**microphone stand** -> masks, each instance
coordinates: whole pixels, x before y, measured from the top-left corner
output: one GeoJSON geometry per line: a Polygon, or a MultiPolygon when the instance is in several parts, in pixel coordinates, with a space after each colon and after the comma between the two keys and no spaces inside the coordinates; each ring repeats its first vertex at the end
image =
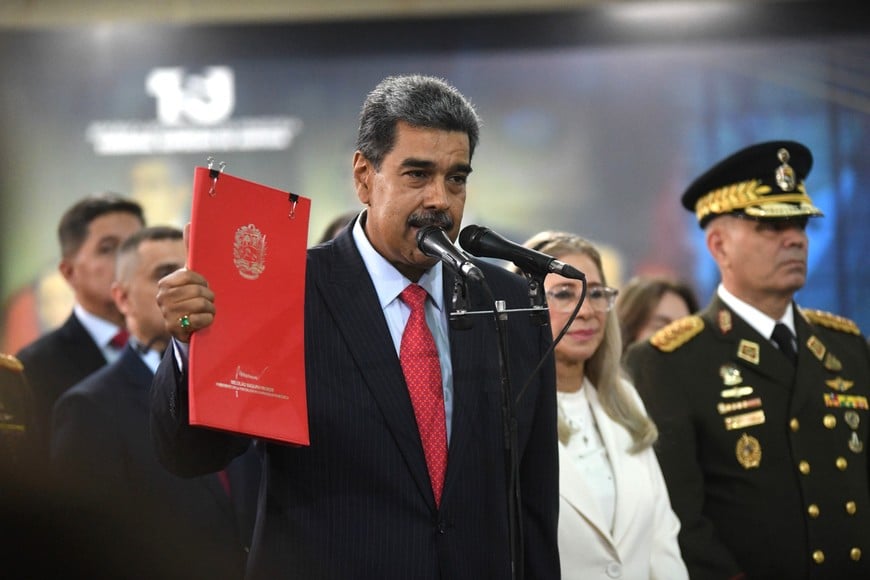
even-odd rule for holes
{"type": "Polygon", "coordinates": [[[474,311],[466,310],[468,303],[468,289],[464,281],[457,278],[454,284],[454,291],[451,303],[452,307],[449,317],[452,328],[461,330],[470,329],[472,322],[465,317],[476,315],[494,315],[499,343],[498,351],[502,397],[502,419],[506,472],[506,488],[512,580],[523,580],[524,570],[524,548],[522,524],[522,504],[519,473],[518,440],[518,424],[514,404],[507,361],[508,345],[506,324],[510,312],[528,312],[533,324],[540,326],[549,324],[549,316],[543,289],[543,275],[527,276],[529,283],[529,295],[532,304],[531,308],[507,310],[505,300],[495,300],[487,284],[482,283],[494,306],[494,310],[474,311]]]}

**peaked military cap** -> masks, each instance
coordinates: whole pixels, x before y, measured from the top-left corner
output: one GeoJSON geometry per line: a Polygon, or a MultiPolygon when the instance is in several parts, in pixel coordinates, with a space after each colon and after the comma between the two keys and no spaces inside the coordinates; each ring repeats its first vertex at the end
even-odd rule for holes
{"type": "Polygon", "coordinates": [[[715,216],[730,214],[742,214],[758,220],[775,220],[824,215],[814,204],[806,192],[804,181],[812,166],[813,159],[810,150],[805,146],[795,141],[771,141],[753,145],[736,152],[718,163],[692,182],[682,196],[682,205],[687,209],[694,212],[702,229],[715,216]]]}

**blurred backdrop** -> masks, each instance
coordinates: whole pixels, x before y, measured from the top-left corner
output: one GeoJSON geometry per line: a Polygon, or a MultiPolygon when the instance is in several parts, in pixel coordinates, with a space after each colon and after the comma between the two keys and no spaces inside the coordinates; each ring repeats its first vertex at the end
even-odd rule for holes
{"type": "Polygon", "coordinates": [[[312,198],[310,241],[338,214],[358,207],[350,175],[359,107],[368,91],[386,75],[417,72],[445,77],[474,102],[485,124],[474,160],[465,223],[485,225],[519,242],[542,228],[564,229],[584,235],[603,246],[612,285],[618,286],[636,273],[670,273],[689,279],[705,304],[719,280],[693,216],[680,207],[679,194],[696,175],[727,154],[759,140],[792,139],[807,143],[816,158],[806,188],[826,217],[811,222],[810,275],[798,302],[854,318],[865,333],[870,329],[870,307],[862,292],[870,280],[865,248],[870,247],[870,24],[859,2],[770,1],[766,2],[671,2],[472,3],[323,2],[320,14],[306,1],[295,9],[253,2],[247,16],[194,2],[160,3],[189,9],[150,19],[139,3],[118,2],[136,18],[68,9],[77,3],[62,2],[53,21],[40,9],[53,2],[13,2],[0,9],[0,296],[0,351],[12,352],[68,315],[71,300],[57,269],[56,223],[67,206],[88,193],[111,190],[129,194],[145,204],[149,224],[183,224],[188,218],[193,171],[211,156],[226,163],[228,173],[312,198]]]}

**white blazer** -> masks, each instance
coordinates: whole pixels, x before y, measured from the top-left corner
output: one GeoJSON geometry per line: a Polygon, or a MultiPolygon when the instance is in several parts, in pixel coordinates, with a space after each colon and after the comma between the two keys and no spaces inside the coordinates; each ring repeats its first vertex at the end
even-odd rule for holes
{"type": "MultiPolygon", "coordinates": [[[[595,389],[587,379],[584,388],[612,466],[616,489],[614,531],[610,532],[596,500],[563,444],[559,442],[560,476],[560,508],[558,535],[563,580],[620,579],[629,580],[679,580],[688,578],[688,572],[682,560],[677,540],[680,524],[672,509],[662,474],[653,450],[649,448],[635,455],[628,453],[632,440],[627,430],[613,421],[602,408],[595,389]]],[[[626,383],[627,388],[641,407],[640,399],[632,386],[626,383]]]]}

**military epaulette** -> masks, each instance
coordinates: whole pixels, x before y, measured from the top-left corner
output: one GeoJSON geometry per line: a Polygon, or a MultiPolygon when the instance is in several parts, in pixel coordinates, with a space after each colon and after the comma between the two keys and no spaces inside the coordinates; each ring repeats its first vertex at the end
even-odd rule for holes
{"type": "Polygon", "coordinates": [[[659,350],[665,352],[671,352],[675,350],[686,343],[703,330],[704,326],[703,320],[699,316],[693,315],[676,320],[658,331],[650,338],[650,343],[659,350]]]}
{"type": "Polygon", "coordinates": [[[23,371],[23,365],[16,357],[2,353],[0,353],[0,368],[5,368],[17,372],[23,371]]]}
{"type": "Polygon", "coordinates": [[[800,308],[801,312],[809,322],[845,333],[860,335],[860,330],[855,322],[849,319],[824,311],[800,308]]]}

